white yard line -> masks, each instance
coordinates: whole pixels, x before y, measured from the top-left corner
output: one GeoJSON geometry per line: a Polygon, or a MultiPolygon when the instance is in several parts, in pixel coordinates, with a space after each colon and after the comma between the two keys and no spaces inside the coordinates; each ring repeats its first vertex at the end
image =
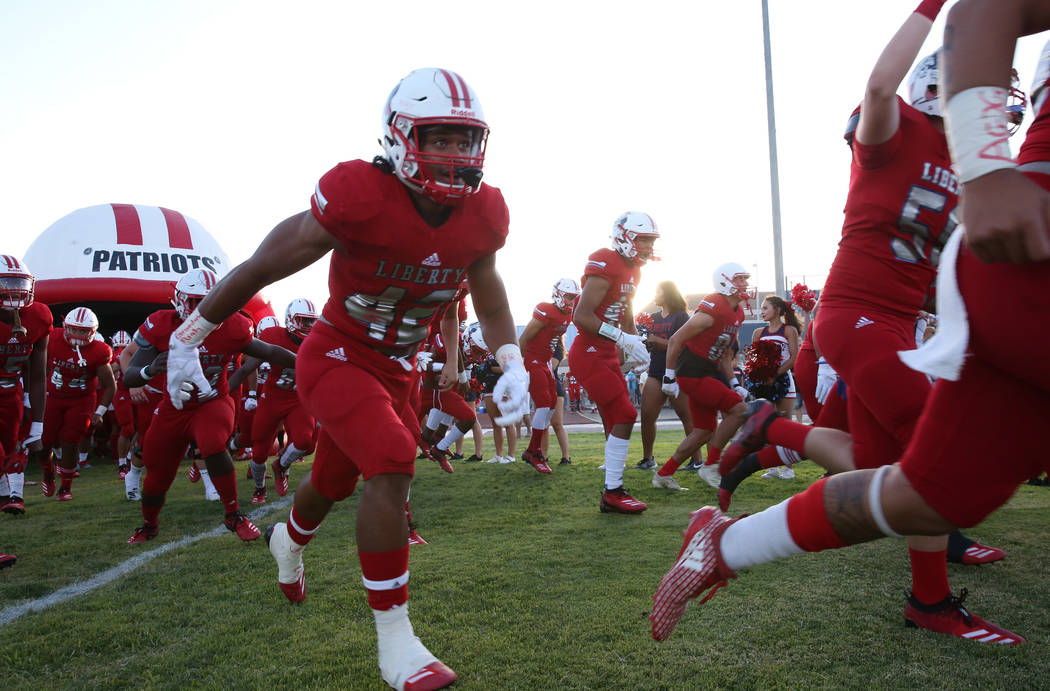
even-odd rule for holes
{"type": "MultiPolygon", "coordinates": [[[[184,547],[206,538],[219,536],[229,531],[222,525],[211,530],[192,536],[188,536],[176,541],[164,544],[139,554],[117,565],[86,580],[79,581],[58,590],[44,597],[7,607],[0,611],[0,626],[10,623],[28,613],[42,611],[76,597],[86,594],[123,576],[173,549],[184,547]]],[[[251,512],[248,516],[254,522],[264,517],[272,511],[285,508],[291,504],[294,494],[284,498],[251,512]]]]}

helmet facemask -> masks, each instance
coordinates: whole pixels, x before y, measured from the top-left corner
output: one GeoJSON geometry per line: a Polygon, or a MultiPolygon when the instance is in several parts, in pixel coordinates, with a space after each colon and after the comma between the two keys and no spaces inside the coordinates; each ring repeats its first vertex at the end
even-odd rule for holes
{"type": "Polygon", "coordinates": [[[394,141],[390,142],[388,137],[387,148],[400,152],[400,162],[395,161],[395,173],[409,187],[435,201],[443,204],[462,199],[476,192],[480,186],[489,130],[483,121],[471,119],[413,118],[408,115],[393,113],[389,129],[394,141]],[[428,139],[446,131],[452,139],[458,139],[465,134],[469,137],[469,150],[446,153],[429,150],[428,139]]]}
{"type": "Polygon", "coordinates": [[[29,306],[33,303],[34,296],[35,280],[32,276],[17,274],[0,275],[0,308],[15,310],[29,306]]]}

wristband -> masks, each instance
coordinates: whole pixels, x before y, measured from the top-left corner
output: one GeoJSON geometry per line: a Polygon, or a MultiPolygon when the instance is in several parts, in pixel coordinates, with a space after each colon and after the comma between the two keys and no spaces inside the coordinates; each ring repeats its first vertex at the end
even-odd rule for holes
{"type": "Polygon", "coordinates": [[[43,428],[43,422],[34,422],[36,421],[30,423],[30,427],[29,436],[33,436],[37,437],[42,436],[43,428]]]}
{"type": "Polygon", "coordinates": [[[252,398],[257,398],[257,391],[255,390],[249,390],[247,394],[247,397],[252,398]]]}
{"type": "Polygon", "coordinates": [[[954,167],[960,183],[965,183],[999,169],[1016,168],[1016,162],[1012,156],[1009,145],[1010,134],[1006,117],[1006,105],[1007,89],[995,86],[978,86],[956,94],[943,106],[946,130],[954,167]]]}
{"type": "Polygon", "coordinates": [[[191,315],[173,332],[172,336],[174,339],[187,346],[194,347],[199,346],[209,334],[218,327],[218,324],[213,323],[206,319],[195,309],[191,315]]]}
{"type": "Polygon", "coordinates": [[[617,343],[622,339],[622,330],[606,322],[602,322],[598,330],[599,335],[617,343]]]}
{"type": "Polygon", "coordinates": [[[107,406],[100,405],[96,408],[95,413],[95,415],[102,416],[104,416],[107,410],[107,406]]]}
{"type": "Polygon", "coordinates": [[[507,343],[497,349],[494,355],[498,365],[506,372],[508,366],[516,362],[523,367],[522,356],[518,345],[511,343],[507,343]]]}
{"type": "Polygon", "coordinates": [[[923,16],[935,22],[937,16],[945,3],[945,0],[922,0],[914,12],[923,16]]]}
{"type": "Polygon", "coordinates": [[[146,381],[152,380],[153,375],[148,372],[149,364],[140,369],[140,374],[142,378],[146,381]]]}
{"type": "Polygon", "coordinates": [[[821,365],[828,364],[825,358],[823,357],[822,357],[818,359],[816,363],[817,365],[821,365]]]}

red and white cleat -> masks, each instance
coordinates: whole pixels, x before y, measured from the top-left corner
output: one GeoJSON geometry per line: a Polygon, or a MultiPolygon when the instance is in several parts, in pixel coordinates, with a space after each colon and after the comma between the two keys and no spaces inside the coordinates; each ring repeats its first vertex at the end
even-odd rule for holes
{"type": "Polygon", "coordinates": [[[63,502],[72,500],[71,490],[67,489],[59,488],[55,497],[56,501],[63,502]]]}
{"type": "Polygon", "coordinates": [[[439,449],[436,447],[431,447],[426,450],[427,457],[436,462],[440,465],[441,469],[450,474],[454,472],[454,470],[449,460],[449,452],[439,449]]]}
{"type": "Polygon", "coordinates": [[[765,433],[771,423],[777,416],[776,408],[767,399],[758,399],[748,404],[747,417],[732,442],[724,451],[719,461],[719,474],[724,477],[732,472],[741,459],[749,453],[757,451],[766,445],[765,433]]]}
{"type": "Polygon", "coordinates": [[[25,508],[23,498],[13,494],[2,507],[2,511],[14,515],[25,515],[25,508]]]}
{"type": "Polygon", "coordinates": [[[427,665],[405,680],[404,684],[397,688],[407,691],[428,691],[445,688],[453,684],[457,679],[457,675],[443,663],[438,660],[427,665]]]}
{"type": "Polygon", "coordinates": [[[273,461],[272,467],[275,489],[278,495],[283,497],[287,495],[289,487],[288,476],[287,470],[283,469],[278,458],[273,461]]]}
{"type": "Polygon", "coordinates": [[[4,554],[0,553],[0,569],[5,568],[12,566],[16,563],[17,559],[15,555],[4,554]]]}
{"type": "Polygon", "coordinates": [[[197,483],[201,478],[201,474],[199,468],[195,464],[191,464],[191,465],[188,471],[188,478],[191,483],[197,483]]]}
{"type": "Polygon", "coordinates": [[[961,563],[965,565],[979,565],[986,564],[1001,560],[1006,556],[1003,550],[978,543],[973,543],[964,553],[961,563]]]}
{"type": "Polygon", "coordinates": [[[541,454],[526,450],[523,454],[522,459],[537,470],[540,474],[551,474],[552,471],[547,462],[547,460],[541,454]]]}
{"type": "Polygon", "coordinates": [[[257,527],[247,518],[243,512],[236,512],[227,515],[224,522],[227,529],[236,534],[241,540],[246,542],[254,540],[260,537],[261,533],[257,527]]]}
{"type": "Polygon", "coordinates": [[[54,473],[45,473],[41,480],[40,485],[43,496],[48,497],[54,496],[56,490],[54,473]]]}
{"type": "Polygon", "coordinates": [[[303,602],[305,598],[305,578],[302,557],[303,546],[296,544],[288,535],[286,523],[280,522],[268,527],[265,534],[265,540],[272,555],[277,562],[279,571],[278,576],[278,583],[282,592],[291,603],[296,604],[303,602]]]}
{"type": "Polygon", "coordinates": [[[118,467],[118,476],[121,480],[125,478],[130,469],[128,464],[119,464],[118,467]]]}
{"type": "Polygon", "coordinates": [[[713,507],[703,507],[692,514],[691,520],[683,534],[684,542],[675,565],[663,578],[653,597],[653,609],[650,615],[653,640],[662,641],[670,636],[685,611],[688,601],[702,594],[707,590],[712,589],[700,602],[705,603],[720,588],[726,586],[729,579],[737,576],[727,567],[721,555],[720,540],[726,528],[738,519],[731,519],[713,507]]]}
{"type": "Polygon", "coordinates": [[[255,505],[262,504],[266,503],[267,499],[267,492],[265,488],[256,488],[253,493],[251,504],[255,505]]]}
{"type": "Polygon", "coordinates": [[[600,512],[612,512],[630,514],[635,514],[643,512],[648,508],[646,504],[633,498],[622,486],[612,490],[605,489],[601,495],[600,512]]]}
{"type": "Polygon", "coordinates": [[[963,588],[959,597],[950,595],[940,603],[928,606],[921,603],[910,594],[905,607],[905,623],[907,627],[924,629],[955,636],[969,640],[1006,645],[1017,645],[1028,642],[1024,637],[1020,636],[969,612],[962,606],[968,594],[967,588],[963,588]]]}
{"type": "Polygon", "coordinates": [[[128,544],[138,544],[146,542],[155,538],[158,534],[159,530],[159,526],[150,526],[144,523],[142,526],[136,529],[131,537],[127,541],[128,544]]]}
{"type": "MultiPolygon", "coordinates": [[[[241,461],[252,460],[252,447],[246,447],[239,450],[234,460],[241,461]]],[[[249,470],[249,480],[250,478],[250,468],[249,470]]]]}
{"type": "Polygon", "coordinates": [[[428,542],[420,536],[414,528],[410,528],[408,535],[408,546],[428,545],[428,542]]]}

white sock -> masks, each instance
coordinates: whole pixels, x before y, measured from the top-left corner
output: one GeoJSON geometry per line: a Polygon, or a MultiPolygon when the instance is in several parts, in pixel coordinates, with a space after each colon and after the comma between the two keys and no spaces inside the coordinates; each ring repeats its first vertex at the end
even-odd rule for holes
{"type": "Polygon", "coordinates": [[[459,429],[457,425],[453,425],[442,439],[436,445],[438,449],[443,451],[448,450],[451,446],[464,437],[465,433],[459,429]]]}
{"type": "Polygon", "coordinates": [[[132,478],[132,482],[137,486],[143,469],[144,468],[140,466],[136,466],[132,464],[128,472],[126,477],[132,478]]]}
{"type": "Polygon", "coordinates": [[[0,496],[9,496],[11,492],[10,491],[10,486],[7,474],[0,473],[0,496]]]}
{"type": "Polygon", "coordinates": [[[727,566],[734,571],[756,565],[765,563],[805,552],[792,540],[787,521],[787,509],[788,499],[765,510],[738,520],[727,528],[721,539],[721,549],[723,558],[727,566]]]}
{"type": "Polygon", "coordinates": [[[88,459],[88,455],[90,455],[86,452],[80,452],[79,455],[79,462],[81,463],[85,463],[88,459]]]}
{"type": "Polygon", "coordinates": [[[200,469],[200,475],[206,491],[206,494],[217,494],[217,491],[212,481],[211,481],[209,473],[207,469],[200,469]]]}
{"type": "Polygon", "coordinates": [[[623,476],[629,448],[629,439],[620,439],[610,434],[605,445],[605,489],[613,489],[623,486],[623,476]]]}
{"type": "Polygon", "coordinates": [[[429,412],[426,424],[427,430],[436,431],[440,425],[443,415],[442,411],[436,408],[432,408],[429,412]]]}
{"type": "Polygon", "coordinates": [[[541,432],[547,429],[550,423],[553,413],[552,409],[548,407],[537,408],[532,419],[532,429],[541,432]]]}
{"type": "Polygon", "coordinates": [[[54,457],[60,460],[62,459],[62,451],[61,447],[55,447],[53,450],[54,457]]]}
{"type": "Polygon", "coordinates": [[[6,477],[9,484],[9,492],[11,496],[23,497],[24,483],[24,472],[18,473],[8,473],[6,477]]]}
{"type": "Polygon", "coordinates": [[[387,610],[373,610],[377,633],[379,665],[383,679],[396,688],[403,688],[408,679],[424,667],[438,660],[421,642],[415,635],[408,617],[408,607],[406,602],[404,605],[387,610]]]}
{"type": "Polygon", "coordinates": [[[282,468],[286,469],[290,467],[290,465],[305,455],[305,451],[297,448],[293,443],[289,443],[286,448],[279,461],[282,468]]]}
{"type": "Polygon", "coordinates": [[[265,488],[266,464],[264,463],[257,463],[251,460],[250,465],[251,472],[255,483],[256,488],[265,488]]]}

